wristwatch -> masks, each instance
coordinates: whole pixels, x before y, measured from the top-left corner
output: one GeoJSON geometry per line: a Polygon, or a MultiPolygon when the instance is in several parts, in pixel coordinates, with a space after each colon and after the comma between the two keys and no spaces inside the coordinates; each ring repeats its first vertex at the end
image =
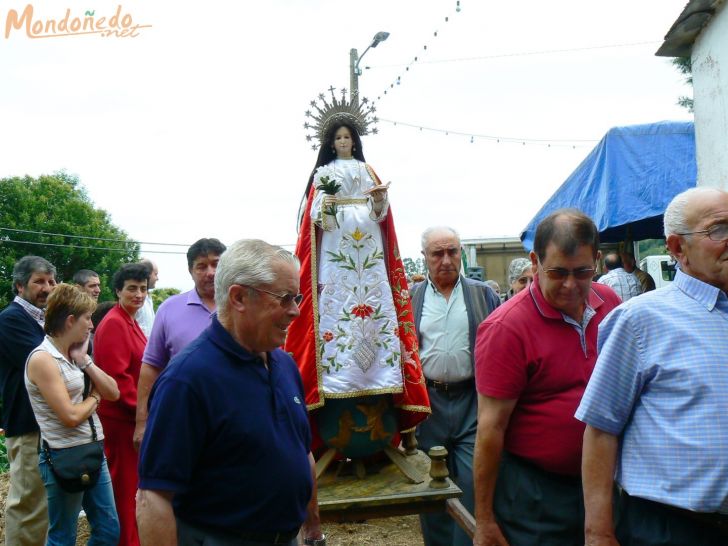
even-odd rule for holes
{"type": "Polygon", "coordinates": [[[309,546],[326,546],[326,535],[322,534],[321,538],[317,539],[307,538],[304,539],[304,545],[309,546]]]}
{"type": "Polygon", "coordinates": [[[82,365],[77,365],[79,369],[79,370],[84,371],[92,364],[93,364],[93,360],[89,357],[89,359],[82,365]]]}

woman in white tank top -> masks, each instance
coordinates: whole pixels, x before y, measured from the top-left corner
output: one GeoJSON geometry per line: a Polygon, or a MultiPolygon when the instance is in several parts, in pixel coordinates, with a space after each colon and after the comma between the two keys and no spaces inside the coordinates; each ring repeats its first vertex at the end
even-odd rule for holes
{"type": "MultiPolygon", "coordinates": [[[[44,328],[47,334],[42,344],[30,354],[26,363],[25,383],[42,438],[52,450],[72,447],[92,442],[92,433],[89,418],[93,419],[98,440],[103,440],[103,429],[95,412],[101,399],[114,400],[120,398],[116,382],[93,363],[87,353],[89,334],[92,327],[91,314],[97,303],[78,287],[67,284],[59,284],[48,298],[44,328]],[[88,396],[84,398],[84,374],[92,381],[88,396]]],[[[40,473],[47,491],[48,501],[49,528],[47,546],[75,546],[78,515],[82,507],[88,517],[92,532],[88,544],[96,546],[116,546],[119,536],[119,526],[108,467],[104,459],[98,482],[88,490],[71,494],[59,486],[48,463],[46,454],[41,451],[39,463],[40,473]]]]}

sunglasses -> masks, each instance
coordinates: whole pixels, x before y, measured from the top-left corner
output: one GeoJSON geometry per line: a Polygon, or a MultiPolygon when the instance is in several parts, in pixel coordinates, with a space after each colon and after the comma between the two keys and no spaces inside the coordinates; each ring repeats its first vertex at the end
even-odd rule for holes
{"type": "Polygon", "coordinates": [[[596,271],[595,267],[589,267],[574,269],[573,270],[562,268],[544,268],[539,261],[539,265],[543,270],[546,276],[551,280],[566,280],[571,274],[577,280],[586,280],[592,278],[596,271]]]}
{"type": "Polygon", "coordinates": [[[267,290],[254,287],[248,285],[248,288],[260,292],[268,294],[278,299],[282,307],[289,307],[294,301],[297,306],[300,305],[303,299],[303,294],[296,294],[296,295],[287,293],[285,294],[278,294],[267,290]]]}

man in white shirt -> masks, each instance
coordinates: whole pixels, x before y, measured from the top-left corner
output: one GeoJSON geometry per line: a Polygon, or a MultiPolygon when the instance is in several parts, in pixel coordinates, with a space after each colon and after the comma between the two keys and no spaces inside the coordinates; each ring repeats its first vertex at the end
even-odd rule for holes
{"type": "Polygon", "coordinates": [[[158,268],[155,263],[148,259],[144,259],[140,262],[149,268],[150,272],[148,283],[148,291],[143,306],[140,308],[135,317],[140,327],[148,339],[151,333],[154,321],[155,314],[152,297],[150,292],[155,286],[158,279],[158,268]]]}
{"type": "MultiPolygon", "coordinates": [[[[426,230],[422,237],[422,250],[428,269],[427,280],[412,287],[412,303],[419,343],[421,360],[432,411],[430,418],[417,426],[417,437],[420,448],[425,452],[435,446],[444,446],[448,451],[447,458],[450,476],[463,491],[462,504],[472,513],[474,509],[473,490],[473,457],[477,424],[477,397],[474,378],[474,346],[477,327],[493,309],[500,304],[500,299],[486,283],[461,276],[461,243],[456,231],[448,227],[434,227],[426,230]]],[[[454,546],[471,545],[472,541],[447,514],[427,514],[420,517],[425,546],[454,546]]]]}
{"type": "Polygon", "coordinates": [[[640,281],[635,274],[629,273],[624,269],[620,256],[615,252],[611,252],[604,257],[604,265],[607,272],[597,282],[610,287],[617,293],[622,301],[625,302],[635,296],[642,294],[643,290],[640,281]]]}

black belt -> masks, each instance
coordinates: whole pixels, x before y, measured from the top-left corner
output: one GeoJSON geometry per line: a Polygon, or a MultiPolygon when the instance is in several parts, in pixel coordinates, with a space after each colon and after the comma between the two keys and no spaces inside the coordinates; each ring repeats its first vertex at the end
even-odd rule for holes
{"type": "Polygon", "coordinates": [[[425,378],[426,385],[440,392],[451,393],[457,393],[474,390],[475,386],[475,381],[473,377],[462,381],[454,382],[442,382],[425,378]]]}
{"type": "Polygon", "coordinates": [[[669,505],[662,504],[672,512],[675,512],[704,526],[710,527],[716,530],[723,536],[728,536],[728,514],[703,512],[697,512],[669,505]]]}
{"type": "Polygon", "coordinates": [[[298,530],[293,531],[283,532],[256,532],[234,533],[235,536],[243,540],[261,542],[273,544],[283,544],[288,545],[298,534],[298,530]]]}
{"type": "Polygon", "coordinates": [[[625,490],[620,488],[619,493],[628,499],[636,499],[644,503],[649,504],[656,505],[671,513],[678,514],[685,518],[701,525],[705,527],[709,527],[723,536],[728,537],[728,514],[705,512],[698,512],[682,508],[652,500],[629,495],[625,490]]]}

